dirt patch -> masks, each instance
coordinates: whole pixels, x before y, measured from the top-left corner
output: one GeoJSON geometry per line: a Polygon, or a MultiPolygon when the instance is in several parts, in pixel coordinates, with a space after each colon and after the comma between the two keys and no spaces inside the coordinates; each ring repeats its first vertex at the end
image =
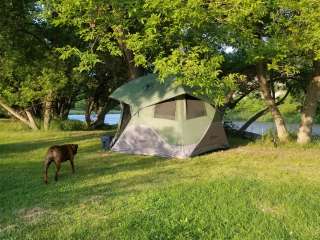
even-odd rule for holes
{"type": "Polygon", "coordinates": [[[105,151],[101,150],[100,155],[102,157],[108,157],[113,155],[115,154],[109,151],[105,151]]]}
{"type": "Polygon", "coordinates": [[[266,214],[269,214],[273,216],[279,216],[283,215],[284,211],[284,210],[281,206],[273,205],[269,203],[263,202],[259,202],[261,203],[256,204],[257,208],[261,211],[266,214]]]}
{"type": "Polygon", "coordinates": [[[9,232],[14,230],[17,226],[18,225],[12,224],[10,225],[5,225],[7,226],[1,225],[0,226],[0,233],[3,232],[9,232]]]}
{"type": "Polygon", "coordinates": [[[26,222],[31,223],[37,222],[46,212],[46,210],[42,208],[38,207],[34,207],[36,208],[24,209],[20,209],[18,212],[18,216],[26,222]]]}
{"type": "Polygon", "coordinates": [[[92,196],[84,200],[80,205],[81,208],[83,208],[87,206],[89,204],[100,204],[101,202],[104,198],[102,195],[96,195],[92,196]]]}

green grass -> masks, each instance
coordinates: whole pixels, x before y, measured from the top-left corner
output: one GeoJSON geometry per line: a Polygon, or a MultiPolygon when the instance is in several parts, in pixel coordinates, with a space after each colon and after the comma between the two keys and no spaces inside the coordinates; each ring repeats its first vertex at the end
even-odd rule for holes
{"type": "Polygon", "coordinates": [[[107,132],[97,131],[68,131],[32,132],[12,123],[1,120],[0,128],[0,239],[175,239],[320,239],[320,233],[320,153],[319,142],[303,147],[297,146],[293,143],[275,148],[268,142],[249,143],[238,139],[231,139],[232,149],[189,159],[181,160],[119,154],[101,151],[99,137],[107,132]],[[48,186],[42,183],[42,161],[46,150],[51,144],[78,143],[80,147],[76,160],[76,174],[72,175],[69,163],[64,163],[58,183],[53,181],[54,167],[50,169],[48,186]]]}

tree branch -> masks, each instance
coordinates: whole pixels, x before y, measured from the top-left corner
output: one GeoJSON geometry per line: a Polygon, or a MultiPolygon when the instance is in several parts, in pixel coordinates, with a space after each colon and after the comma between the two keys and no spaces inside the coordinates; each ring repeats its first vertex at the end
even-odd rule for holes
{"type": "MultiPolygon", "coordinates": [[[[264,115],[269,112],[269,108],[267,107],[266,107],[252,116],[245,124],[243,124],[239,130],[239,132],[243,132],[244,131],[254,122],[259,118],[263,116],[264,115]]],[[[289,94],[290,93],[290,89],[288,89],[288,90],[284,96],[277,102],[276,103],[277,106],[282,104],[285,100],[289,94]]]]}

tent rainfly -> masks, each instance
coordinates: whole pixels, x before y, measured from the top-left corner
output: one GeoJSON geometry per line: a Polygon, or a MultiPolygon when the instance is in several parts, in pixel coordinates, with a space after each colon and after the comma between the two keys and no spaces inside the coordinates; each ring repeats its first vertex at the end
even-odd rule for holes
{"type": "Polygon", "coordinates": [[[155,74],[149,74],[127,83],[115,90],[110,97],[120,102],[122,110],[121,118],[116,135],[113,141],[112,150],[118,152],[169,157],[185,158],[194,156],[215,150],[220,149],[228,148],[228,143],[222,123],[222,118],[220,112],[216,109],[204,98],[195,96],[192,89],[175,83],[173,78],[160,82],[155,74]]]}

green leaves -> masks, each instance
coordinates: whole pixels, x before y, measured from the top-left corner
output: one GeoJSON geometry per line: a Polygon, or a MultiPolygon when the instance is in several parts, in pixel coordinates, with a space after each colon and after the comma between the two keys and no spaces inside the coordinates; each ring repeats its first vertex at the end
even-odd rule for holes
{"type": "Polygon", "coordinates": [[[97,63],[101,63],[104,56],[109,55],[117,57],[122,56],[126,45],[127,36],[135,33],[135,29],[138,29],[144,16],[140,16],[142,7],[142,1],[134,1],[123,0],[119,1],[111,0],[106,2],[101,0],[80,1],[66,0],[68,1],[52,0],[44,2],[48,16],[53,12],[57,13],[55,17],[47,17],[55,26],[67,26],[73,29],[82,42],[80,46],[64,47],[63,51],[60,51],[62,59],[67,58],[73,55],[77,56],[79,60],[79,65],[76,69],[82,72],[85,71],[89,72],[94,70],[97,63]]]}
{"type": "Polygon", "coordinates": [[[198,0],[192,0],[184,2],[177,0],[170,0],[161,1],[158,0],[154,1],[146,1],[143,7],[144,11],[144,24],[142,29],[137,33],[129,35],[126,42],[128,47],[135,53],[135,64],[143,66],[158,73],[163,80],[170,76],[177,76],[177,81],[183,84],[197,89],[197,94],[209,96],[213,100],[213,104],[220,105],[223,103],[226,91],[234,86],[232,77],[222,73],[222,67],[224,60],[223,54],[220,50],[225,36],[220,34],[222,29],[215,23],[216,17],[210,10],[206,1],[198,0]]]}
{"type": "Polygon", "coordinates": [[[296,1],[291,0],[287,1],[279,1],[279,5],[284,11],[278,13],[277,16],[285,24],[286,28],[284,29],[288,39],[291,48],[310,56],[315,59],[319,59],[320,41],[320,5],[319,1],[311,0],[304,0],[296,1]]]}
{"type": "Polygon", "coordinates": [[[80,56],[79,54],[80,59],[80,63],[78,67],[74,69],[79,70],[79,72],[85,72],[83,71],[90,72],[97,63],[101,63],[103,61],[99,59],[97,54],[93,53],[89,51],[84,51],[86,52],[81,52],[80,56]]]}
{"type": "MultiPolygon", "coordinates": [[[[112,76],[112,85],[117,85],[116,81],[126,77],[130,65],[141,66],[147,71],[156,71],[163,80],[168,76],[176,75],[181,83],[196,88],[198,93],[208,95],[216,105],[221,105],[228,90],[237,88],[236,82],[245,77],[239,73],[241,69],[261,61],[267,62],[270,72],[287,77],[299,74],[302,68],[310,64],[310,59],[320,59],[320,3],[315,0],[232,0],[216,1],[194,0],[183,1],[179,0],[110,0],[106,1],[102,0],[42,0],[40,10],[34,8],[38,2],[26,0],[26,5],[16,5],[15,10],[21,13],[16,16],[24,16],[16,22],[30,32],[27,39],[32,39],[32,34],[44,41],[36,42],[36,38],[31,41],[17,41],[15,45],[20,46],[21,59],[14,64],[16,71],[8,62],[16,60],[13,53],[7,63],[7,71],[4,65],[2,75],[11,83],[9,92],[13,92],[16,87],[12,82],[16,81],[20,88],[20,83],[25,81],[25,89],[32,86],[36,92],[38,86],[57,78],[48,70],[53,68],[59,78],[64,79],[63,75],[74,73],[70,68],[89,79],[99,74],[100,81],[107,81],[106,74],[101,68],[107,68],[108,76],[112,76]],[[28,25],[32,19],[43,19],[42,23],[28,25]],[[224,50],[229,46],[234,50],[228,53],[224,50]],[[30,82],[21,76],[30,77],[30,82]],[[68,64],[68,72],[65,68],[64,64],[68,64]],[[45,41],[46,46],[40,46],[45,41]],[[242,60],[233,61],[237,58],[242,60]],[[37,79],[40,75],[42,80],[37,79]],[[35,43],[34,47],[30,42],[35,43]],[[31,81],[35,81],[34,86],[31,81]]],[[[5,19],[13,19],[9,13],[3,12],[0,35],[0,49],[5,48],[8,38],[3,37],[17,32],[17,25],[8,23],[5,19]]],[[[28,93],[25,99],[35,98],[38,93],[28,93]]],[[[8,9],[8,4],[2,3],[8,9]]]]}
{"type": "Polygon", "coordinates": [[[75,56],[80,57],[81,53],[81,52],[78,48],[74,47],[72,47],[69,45],[66,46],[61,48],[57,48],[55,49],[60,55],[60,57],[62,60],[66,60],[72,57],[73,56],[75,56]]]}
{"type": "Polygon", "coordinates": [[[170,76],[177,76],[177,81],[182,84],[188,86],[195,88],[198,95],[208,96],[212,101],[212,103],[218,106],[223,104],[226,91],[234,87],[234,83],[235,75],[222,76],[221,66],[223,62],[224,58],[222,55],[210,55],[210,50],[205,48],[195,47],[186,53],[183,49],[177,49],[173,51],[171,55],[167,57],[159,58],[155,61],[155,69],[159,74],[160,78],[164,79],[170,76]]]}

